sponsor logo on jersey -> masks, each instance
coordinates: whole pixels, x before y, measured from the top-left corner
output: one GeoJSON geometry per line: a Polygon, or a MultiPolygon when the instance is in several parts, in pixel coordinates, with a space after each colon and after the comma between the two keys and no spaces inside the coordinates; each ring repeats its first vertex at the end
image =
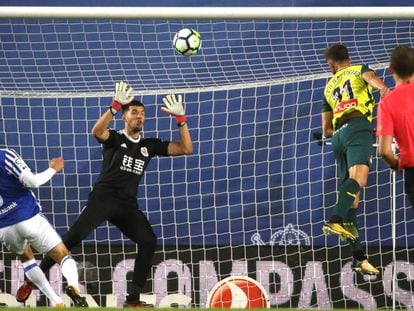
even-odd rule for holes
{"type": "Polygon", "coordinates": [[[120,146],[120,147],[125,148],[127,148],[127,145],[124,143],[123,142],[120,146]]]}
{"type": "Polygon", "coordinates": [[[140,150],[142,155],[146,157],[148,157],[149,156],[148,151],[146,147],[141,147],[141,149],[140,150]]]}
{"type": "Polygon", "coordinates": [[[17,157],[15,160],[15,164],[22,170],[26,169],[28,167],[24,164],[26,163],[21,159],[23,158],[17,157]]]}
{"type": "Polygon", "coordinates": [[[4,208],[2,209],[0,209],[0,215],[1,215],[8,212],[9,211],[16,207],[17,207],[17,203],[14,201],[11,202],[11,203],[4,208]]]}
{"type": "Polygon", "coordinates": [[[222,280],[213,287],[208,296],[206,306],[208,308],[270,308],[270,302],[267,293],[260,283],[249,277],[243,276],[239,276],[237,277],[229,277],[222,280]]]}
{"type": "Polygon", "coordinates": [[[358,106],[358,102],[357,99],[350,99],[350,100],[342,102],[339,103],[336,107],[334,113],[337,114],[343,113],[345,111],[351,108],[355,108],[358,106]]]}
{"type": "Polygon", "coordinates": [[[130,156],[126,155],[124,155],[122,161],[122,165],[120,166],[120,170],[140,175],[143,173],[144,169],[145,163],[143,160],[134,158],[130,156]]]}

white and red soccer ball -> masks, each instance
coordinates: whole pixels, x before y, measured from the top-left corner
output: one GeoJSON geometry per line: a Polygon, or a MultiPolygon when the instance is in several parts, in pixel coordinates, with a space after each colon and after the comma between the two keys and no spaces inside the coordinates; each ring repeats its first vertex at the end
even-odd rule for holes
{"type": "Polygon", "coordinates": [[[249,277],[241,276],[236,277],[227,277],[216,284],[211,290],[207,299],[206,307],[209,308],[270,308],[270,302],[267,293],[261,284],[249,277]]]}

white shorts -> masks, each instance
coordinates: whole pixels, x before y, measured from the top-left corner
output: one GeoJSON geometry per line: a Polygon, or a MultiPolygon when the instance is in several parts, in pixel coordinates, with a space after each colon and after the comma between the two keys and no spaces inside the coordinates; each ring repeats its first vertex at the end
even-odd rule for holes
{"type": "Polygon", "coordinates": [[[8,227],[0,228],[0,240],[4,243],[8,250],[18,255],[22,255],[27,244],[29,244],[37,251],[43,254],[47,253],[60,243],[63,242],[61,238],[52,226],[44,216],[40,214],[38,214],[29,219],[8,227]]]}

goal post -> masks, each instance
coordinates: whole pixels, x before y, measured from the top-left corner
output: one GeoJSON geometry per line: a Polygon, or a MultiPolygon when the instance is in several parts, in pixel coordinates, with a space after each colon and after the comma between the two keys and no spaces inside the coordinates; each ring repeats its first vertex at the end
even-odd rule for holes
{"type": "Polygon", "coordinates": [[[414,8],[409,6],[398,6],[376,7],[369,6],[347,7],[237,7],[201,7],[116,7],[106,6],[97,8],[85,6],[79,7],[74,6],[60,7],[30,6],[3,6],[0,14],[0,18],[92,18],[103,19],[107,18],[114,19],[118,18],[123,19],[137,18],[142,19],[252,19],[324,19],[328,18],[337,19],[382,19],[386,18],[401,19],[411,19],[414,13],[414,8]]]}
{"type": "MultiPolygon", "coordinates": [[[[158,239],[158,248],[144,298],[158,306],[167,306],[176,301],[198,307],[204,307],[211,291],[218,282],[229,276],[250,276],[262,285],[273,307],[306,308],[413,308],[414,238],[414,212],[405,200],[403,176],[393,175],[382,160],[375,156],[358,213],[361,239],[371,262],[382,270],[381,276],[366,279],[350,271],[350,249],[335,238],[323,236],[321,229],[336,200],[337,181],[331,145],[319,146],[312,135],[320,130],[320,104],[325,84],[330,75],[322,53],[330,43],[341,42],[348,46],[353,63],[369,64],[390,87],[394,84],[387,70],[390,50],[399,44],[413,45],[413,7],[318,7],[204,8],[58,7],[2,7],[0,11],[0,144],[15,148],[35,171],[44,170],[51,157],[62,154],[66,161],[64,170],[35,192],[46,216],[62,235],[81,212],[101,168],[101,147],[90,134],[93,124],[111,102],[115,81],[127,80],[145,105],[146,118],[143,136],[175,140],[179,132],[171,118],[160,111],[163,95],[182,92],[195,151],[192,156],[153,158],[138,189],[138,204],[150,220],[158,239]],[[194,28],[201,34],[202,48],[195,56],[187,57],[177,54],[171,46],[174,33],[184,27],[194,28]]],[[[78,263],[84,291],[99,306],[120,306],[125,297],[136,247],[109,223],[104,223],[72,251],[78,263]]],[[[0,301],[9,301],[23,280],[22,268],[4,247],[0,259],[0,301]]],[[[55,267],[49,277],[54,288],[62,294],[62,278],[55,267]]],[[[119,129],[124,127],[118,115],[110,126],[119,129]]],[[[37,296],[30,304],[45,305],[44,296],[37,296]]]]}

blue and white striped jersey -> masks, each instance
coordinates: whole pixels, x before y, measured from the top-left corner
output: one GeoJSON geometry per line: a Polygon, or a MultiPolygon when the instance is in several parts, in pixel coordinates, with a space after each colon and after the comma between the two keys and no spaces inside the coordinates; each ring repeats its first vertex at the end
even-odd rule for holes
{"type": "Polygon", "coordinates": [[[40,206],[32,191],[21,182],[21,177],[23,173],[30,169],[18,153],[12,149],[4,148],[6,149],[0,149],[0,228],[6,227],[20,222],[29,219],[40,212],[40,206]]]}

